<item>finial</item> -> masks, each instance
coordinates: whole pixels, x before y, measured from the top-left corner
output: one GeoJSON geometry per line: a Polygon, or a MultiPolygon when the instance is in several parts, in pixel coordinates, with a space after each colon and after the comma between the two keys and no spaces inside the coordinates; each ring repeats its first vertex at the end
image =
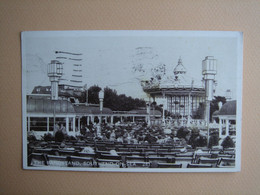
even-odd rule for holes
{"type": "Polygon", "coordinates": [[[180,55],[178,62],[178,64],[182,64],[182,60],[180,55]]]}

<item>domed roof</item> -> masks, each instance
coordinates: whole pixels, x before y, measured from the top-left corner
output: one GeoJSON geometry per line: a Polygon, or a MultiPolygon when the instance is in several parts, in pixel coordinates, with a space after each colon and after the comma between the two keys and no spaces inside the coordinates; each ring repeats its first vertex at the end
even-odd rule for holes
{"type": "Polygon", "coordinates": [[[219,115],[236,115],[236,100],[232,100],[234,101],[229,101],[224,104],[221,108],[218,114],[219,115]]]}
{"type": "Polygon", "coordinates": [[[180,58],[179,57],[178,64],[174,69],[174,73],[175,75],[180,74],[185,74],[186,73],[186,69],[183,65],[182,63],[182,59],[180,58]]]}
{"type": "Polygon", "coordinates": [[[43,97],[32,97],[34,96],[28,97],[27,95],[27,112],[30,113],[41,113],[52,114],[54,110],[54,104],[55,106],[55,112],[58,113],[75,113],[72,103],[66,100],[56,100],[55,103],[51,100],[43,97]]]}

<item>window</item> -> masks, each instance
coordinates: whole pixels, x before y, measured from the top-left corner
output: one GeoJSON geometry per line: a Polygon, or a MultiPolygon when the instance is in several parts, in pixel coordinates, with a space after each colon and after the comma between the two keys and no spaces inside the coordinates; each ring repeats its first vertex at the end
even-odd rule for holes
{"type": "Polygon", "coordinates": [[[47,131],[47,117],[31,117],[30,120],[30,131],[47,131]]]}
{"type": "MultiPolygon", "coordinates": [[[[55,124],[58,124],[60,128],[61,125],[62,123],[65,128],[66,126],[66,118],[62,117],[56,117],[55,120],[55,124]]],[[[50,117],[49,120],[49,131],[53,131],[54,122],[54,118],[52,117],[50,117]]]]}
{"type": "Polygon", "coordinates": [[[73,131],[73,118],[71,116],[69,119],[69,130],[70,132],[73,131]]]}

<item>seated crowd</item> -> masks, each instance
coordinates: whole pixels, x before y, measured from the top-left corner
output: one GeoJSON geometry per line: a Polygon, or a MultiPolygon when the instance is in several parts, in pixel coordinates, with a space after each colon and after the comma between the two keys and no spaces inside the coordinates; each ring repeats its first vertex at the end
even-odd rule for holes
{"type": "Polygon", "coordinates": [[[198,130],[189,130],[182,128],[170,131],[158,126],[152,127],[147,127],[147,123],[118,123],[113,125],[103,124],[101,127],[97,124],[87,126],[81,129],[81,135],[77,137],[67,136],[65,131],[57,130],[53,132],[54,135],[48,134],[44,136],[42,141],[37,141],[32,137],[28,138],[28,166],[82,167],[127,168],[201,168],[234,167],[235,163],[235,148],[226,147],[226,145],[220,146],[214,146],[214,143],[209,149],[205,144],[205,138],[200,134],[198,130]]]}

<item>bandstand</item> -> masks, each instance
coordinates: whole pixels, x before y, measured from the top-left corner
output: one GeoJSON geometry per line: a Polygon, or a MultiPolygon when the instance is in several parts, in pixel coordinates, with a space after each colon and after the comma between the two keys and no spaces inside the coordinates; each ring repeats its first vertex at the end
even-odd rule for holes
{"type": "MultiPolygon", "coordinates": [[[[193,79],[188,77],[186,69],[183,64],[181,58],[179,58],[177,66],[173,69],[173,76],[169,76],[163,75],[161,79],[159,80],[142,81],[141,85],[142,85],[144,92],[146,93],[155,101],[156,98],[163,99],[164,108],[170,113],[172,118],[179,119],[177,118],[184,120],[189,123],[192,118],[196,118],[197,112],[199,108],[205,101],[205,88],[202,81],[196,81],[193,79]]],[[[200,116],[202,120],[203,116],[200,116]]]]}

